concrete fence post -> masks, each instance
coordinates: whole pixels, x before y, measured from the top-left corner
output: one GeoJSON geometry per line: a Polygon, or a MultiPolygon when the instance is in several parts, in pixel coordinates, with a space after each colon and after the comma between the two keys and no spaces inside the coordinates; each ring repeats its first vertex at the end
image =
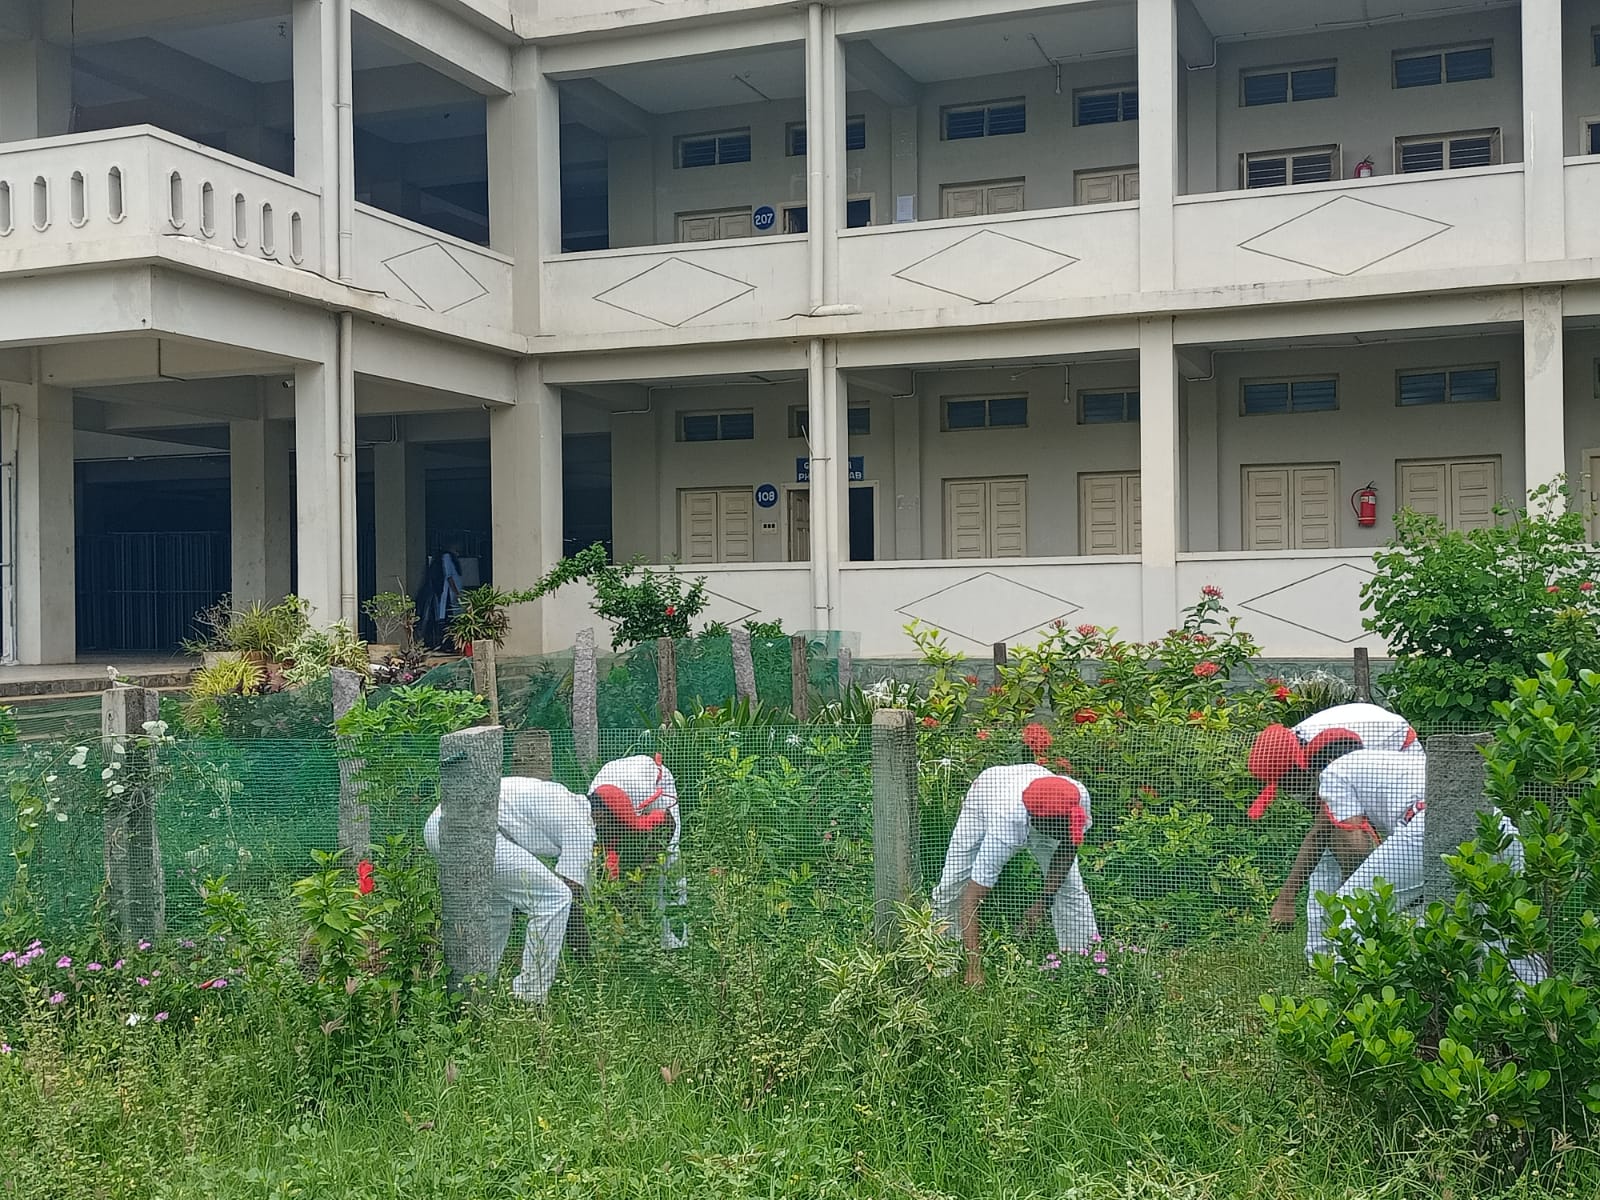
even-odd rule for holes
{"type": "Polygon", "coordinates": [[[792,711],[795,721],[803,724],[810,720],[809,704],[810,700],[808,642],[804,635],[797,634],[790,637],[792,711]]]}
{"type": "Polygon", "coordinates": [[[1371,703],[1371,681],[1369,651],[1363,647],[1357,647],[1353,653],[1353,699],[1358,702],[1371,703]]]}
{"type": "MultiPolygon", "coordinates": [[[[363,801],[364,786],[360,778],[365,766],[365,761],[340,754],[338,764],[340,780],[338,807],[338,846],[344,853],[343,864],[352,870],[355,863],[369,852],[371,842],[369,806],[363,801]]],[[[363,679],[357,672],[335,667],[331,671],[332,711],[335,722],[353,709],[362,697],[363,679]]]]}
{"type": "Polygon", "coordinates": [[[874,901],[873,935],[882,944],[892,944],[898,936],[897,905],[906,901],[919,886],[919,810],[917,784],[917,752],[914,713],[900,709],[879,709],[874,713],[872,727],[874,901]]]}
{"type": "Polygon", "coordinates": [[[438,871],[440,884],[443,951],[451,989],[458,992],[474,987],[474,981],[488,978],[498,964],[491,961],[490,926],[501,770],[504,750],[504,729],[493,725],[476,727],[444,736],[440,745],[440,809],[438,871]]]}
{"type": "Polygon", "coordinates": [[[1007,665],[1008,661],[1008,649],[1007,642],[994,642],[992,648],[994,665],[998,667],[1007,665]]]}
{"type": "Polygon", "coordinates": [[[1487,764],[1479,748],[1490,741],[1488,734],[1471,735],[1437,735],[1426,739],[1426,823],[1424,827],[1423,906],[1436,901],[1451,903],[1459,891],[1442,856],[1455,853],[1461,843],[1478,838],[1478,814],[1490,806],[1486,796],[1487,764]]]}
{"type": "Polygon", "coordinates": [[[499,724],[500,720],[497,665],[497,647],[492,639],[472,641],[472,663],[473,689],[476,694],[483,697],[488,703],[491,723],[499,724]]]}
{"type": "Polygon", "coordinates": [[[123,943],[160,936],[165,926],[164,874],[155,823],[156,793],[156,749],[145,726],[159,719],[158,693],[145,688],[114,686],[101,695],[102,758],[111,775],[105,782],[104,833],[104,866],[112,916],[123,943]]]}
{"type": "Polygon", "coordinates": [[[546,780],[552,779],[554,774],[552,738],[548,729],[517,730],[511,733],[511,775],[546,780]]]}
{"type": "Polygon", "coordinates": [[[593,628],[582,628],[577,633],[574,653],[572,718],[575,755],[585,767],[597,764],[599,755],[598,720],[598,670],[596,656],[595,634],[593,628]]]}
{"type": "Polygon", "coordinates": [[[838,686],[841,700],[848,697],[853,687],[853,653],[848,647],[841,647],[838,652],[837,669],[838,686]]]}
{"type": "Polygon", "coordinates": [[[748,701],[753,705],[759,701],[749,629],[739,627],[730,631],[731,648],[736,694],[739,699],[748,701]]]}
{"type": "Polygon", "coordinates": [[[678,711],[675,642],[672,637],[659,637],[656,641],[656,653],[658,680],[658,711],[660,724],[666,725],[671,722],[673,714],[678,711]]]}

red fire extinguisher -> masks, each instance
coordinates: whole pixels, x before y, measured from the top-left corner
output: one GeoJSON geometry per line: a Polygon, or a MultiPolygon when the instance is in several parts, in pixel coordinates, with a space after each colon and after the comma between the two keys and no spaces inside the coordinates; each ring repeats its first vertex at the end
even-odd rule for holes
{"type": "Polygon", "coordinates": [[[1374,164],[1372,158],[1368,157],[1360,161],[1355,168],[1354,173],[1354,178],[1362,179],[1371,177],[1374,173],[1374,164]]]}
{"type": "Polygon", "coordinates": [[[1373,527],[1377,520],[1377,492],[1372,482],[1365,487],[1358,490],[1351,495],[1351,506],[1357,517],[1358,525],[1362,527],[1373,527]]]}

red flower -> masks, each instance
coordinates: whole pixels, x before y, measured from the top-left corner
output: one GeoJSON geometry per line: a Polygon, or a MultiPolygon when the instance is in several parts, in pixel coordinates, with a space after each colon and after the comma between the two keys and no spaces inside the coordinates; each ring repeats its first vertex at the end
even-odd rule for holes
{"type": "Polygon", "coordinates": [[[357,867],[357,888],[360,895],[367,895],[373,892],[376,886],[373,876],[374,866],[369,860],[361,860],[357,867]]]}
{"type": "Polygon", "coordinates": [[[963,677],[964,681],[967,685],[975,687],[980,683],[979,679],[976,675],[970,674],[963,677]]]}
{"type": "Polygon", "coordinates": [[[988,690],[988,695],[997,695],[1002,694],[1004,690],[1002,686],[998,685],[993,685],[988,690]]]}
{"type": "Polygon", "coordinates": [[[935,717],[930,715],[922,718],[921,724],[927,728],[932,728],[936,727],[938,723],[935,717]]]}
{"type": "Polygon", "coordinates": [[[1596,585],[1591,581],[1585,581],[1579,584],[1579,588],[1580,592],[1588,593],[1593,591],[1596,585]]]}
{"type": "Polygon", "coordinates": [[[1270,688],[1275,688],[1283,685],[1284,681],[1280,678],[1274,677],[1269,677],[1265,682],[1266,686],[1270,688]]]}
{"type": "Polygon", "coordinates": [[[1216,675],[1221,669],[1220,665],[1211,661],[1204,661],[1195,665],[1192,673],[1198,678],[1210,678],[1216,675]]]}
{"type": "Polygon", "coordinates": [[[620,860],[617,850],[613,848],[606,848],[604,856],[604,866],[609,878],[615,881],[620,878],[620,860]]]}
{"type": "Polygon", "coordinates": [[[1273,692],[1274,698],[1280,701],[1288,701],[1291,697],[1292,693],[1288,687],[1280,684],[1273,692]]]}
{"type": "Polygon", "coordinates": [[[676,607],[673,605],[668,605],[665,609],[665,615],[670,618],[675,616],[676,612],[676,607]]]}
{"type": "Polygon", "coordinates": [[[1059,771],[1066,773],[1070,773],[1072,769],[1072,764],[1066,757],[1056,757],[1055,764],[1059,771]]]}
{"type": "Polygon", "coordinates": [[[1202,633],[1197,633],[1192,636],[1192,641],[1196,644],[1204,646],[1211,644],[1211,637],[1202,633]]]}
{"type": "Polygon", "coordinates": [[[1546,591],[1549,594],[1559,593],[1560,589],[1558,585],[1550,584],[1552,585],[1547,586],[1546,591]]]}
{"type": "Polygon", "coordinates": [[[1205,715],[1202,711],[1194,710],[1189,713],[1189,720],[1192,722],[1198,722],[1204,720],[1205,715]]]}
{"type": "Polygon", "coordinates": [[[1140,787],[1138,790],[1141,795],[1149,799],[1154,800],[1159,798],[1158,792],[1151,786],[1146,785],[1140,787]]]}
{"type": "Polygon", "coordinates": [[[1202,588],[1202,595],[1207,598],[1221,600],[1223,596],[1222,590],[1214,585],[1207,585],[1202,588]]]}
{"type": "Polygon", "coordinates": [[[1099,719],[1099,715],[1094,709],[1084,708],[1075,712],[1073,719],[1076,724],[1084,724],[1093,723],[1099,719]]]}
{"type": "Polygon", "coordinates": [[[1091,623],[1085,623],[1077,626],[1077,631],[1081,636],[1088,637],[1094,636],[1099,632],[1097,626],[1091,623]]]}
{"type": "Polygon", "coordinates": [[[976,732],[976,738],[979,740],[989,740],[990,734],[988,730],[981,729],[976,732]]]}
{"type": "Polygon", "coordinates": [[[1039,723],[1032,723],[1024,727],[1021,738],[1025,746],[1036,755],[1041,755],[1053,744],[1053,738],[1048,729],[1039,723]]]}

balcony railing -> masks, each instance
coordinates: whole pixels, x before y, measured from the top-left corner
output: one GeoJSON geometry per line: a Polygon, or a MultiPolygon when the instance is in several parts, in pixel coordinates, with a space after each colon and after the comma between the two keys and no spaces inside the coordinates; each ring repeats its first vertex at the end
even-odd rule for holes
{"type": "Polygon", "coordinates": [[[505,256],[376,209],[357,204],[353,228],[355,281],[359,287],[434,313],[491,328],[510,329],[512,322],[512,260],[505,256]]]}

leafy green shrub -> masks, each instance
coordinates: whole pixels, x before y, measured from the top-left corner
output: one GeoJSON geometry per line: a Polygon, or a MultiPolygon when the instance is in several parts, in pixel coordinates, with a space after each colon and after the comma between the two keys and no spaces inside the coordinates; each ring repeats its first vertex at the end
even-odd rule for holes
{"type": "Polygon", "coordinates": [[[1595,628],[1600,560],[1590,543],[1584,515],[1567,507],[1567,488],[1560,482],[1536,488],[1523,510],[1498,509],[1498,524],[1465,532],[1449,530],[1436,518],[1404,510],[1395,516],[1396,536],[1376,557],[1377,573],[1363,588],[1364,627],[1386,639],[1396,663],[1383,680],[1393,703],[1420,728],[1487,728],[1495,702],[1509,696],[1513,681],[1535,670],[1538,654],[1556,649],[1566,655],[1571,668],[1600,668],[1600,641],[1595,628]]]}
{"type": "Polygon", "coordinates": [[[342,668],[366,676],[368,669],[368,653],[366,644],[344,622],[336,622],[324,628],[306,627],[282,652],[282,658],[291,664],[284,673],[285,682],[291,687],[299,687],[328,676],[332,668],[342,668]]]}
{"type": "Polygon", "coordinates": [[[536,599],[578,580],[587,581],[595,592],[594,613],[614,626],[613,649],[652,641],[658,637],[686,638],[690,635],[691,620],[706,608],[705,579],[698,579],[686,585],[671,565],[660,571],[646,566],[642,555],[624,565],[612,564],[603,544],[598,543],[562,560],[529,591],[517,595],[523,599],[536,599]]]}
{"type": "Polygon", "coordinates": [[[183,710],[183,723],[186,728],[195,733],[215,732],[220,726],[218,699],[224,696],[254,695],[265,685],[266,676],[262,667],[249,657],[229,655],[201,667],[194,673],[189,686],[189,699],[183,710]]]}
{"type": "Polygon", "coordinates": [[[363,699],[335,723],[344,756],[359,763],[355,778],[363,785],[363,797],[380,826],[390,820],[398,830],[414,830],[437,799],[439,763],[438,743],[446,734],[478,724],[490,715],[486,701],[470,692],[414,685],[396,687],[384,701],[374,706],[363,699]]]}
{"type": "Polygon", "coordinates": [[[1487,750],[1489,796],[1520,831],[1527,862],[1519,874],[1506,860],[1509,840],[1492,814],[1480,818],[1479,837],[1445,858],[1459,893],[1452,903],[1432,902],[1420,922],[1398,911],[1387,883],[1329,907],[1339,959],[1323,956],[1316,967],[1328,994],[1307,998],[1263,996],[1285,1050],[1393,1112],[1410,1112],[1436,1128],[1451,1127],[1475,1137],[1482,1149],[1520,1153],[1553,1133],[1593,1132],[1600,1114],[1600,844],[1600,761],[1594,731],[1600,720],[1600,675],[1585,669],[1574,679],[1560,655],[1541,655],[1537,676],[1514,681],[1512,697],[1494,705],[1501,726],[1487,750]],[[1551,963],[1549,977],[1531,984],[1517,977],[1517,961],[1551,963]]]}

